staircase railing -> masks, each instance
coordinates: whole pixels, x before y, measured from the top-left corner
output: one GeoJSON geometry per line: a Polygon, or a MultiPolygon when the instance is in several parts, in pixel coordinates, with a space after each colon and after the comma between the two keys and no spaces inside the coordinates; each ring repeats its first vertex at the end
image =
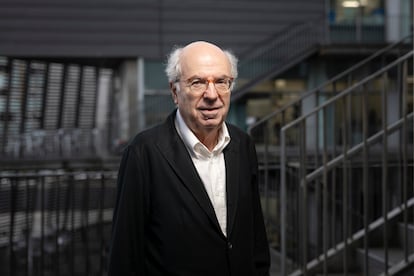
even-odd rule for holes
{"type": "Polygon", "coordinates": [[[413,144],[413,108],[409,98],[413,97],[412,83],[414,51],[410,51],[372,74],[353,84],[309,112],[282,127],[280,133],[280,232],[281,274],[305,275],[315,273],[342,273],[363,272],[363,275],[375,275],[388,272],[411,261],[414,250],[408,235],[410,223],[414,218],[410,215],[411,199],[414,195],[413,164],[414,157],[413,144]],[[379,110],[379,127],[372,129],[372,110],[379,110]],[[370,257],[379,251],[375,260],[382,259],[376,265],[370,266],[370,257]],[[394,229],[399,221],[402,236],[398,238],[394,229]],[[297,155],[288,154],[289,145],[295,147],[297,155]],[[358,232],[363,234],[357,241],[353,241],[352,237],[358,232]],[[348,123],[357,118],[361,125],[348,123]],[[392,256],[399,248],[400,256],[392,256]],[[395,210],[400,210],[398,215],[392,216],[395,210]],[[381,222],[373,229],[373,222],[381,222]],[[336,250],[341,252],[337,254],[332,254],[336,250]],[[379,107],[373,105],[379,102],[379,107]]]}
{"type": "MultiPolygon", "coordinates": [[[[402,54],[406,53],[412,43],[412,36],[409,36],[382,49],[339,74],[323,83],[317,87],[302,94],[298,99],[294,100],[264,117],[249,128],[249,132],[255,141],[258,154],[261,166],[264,199],[264,210],[272,242],[277,248],[280,244],[279,227],[279,220],[280,206],[276,199],[280,193],[278,183],[280,167],[280,128],[299,117],[303,113],[301,109],[306,104],[313,102],[315,106],[324,101],[329,97],[338,93],[354,84],[373,72],[384,66],[402,54]]],[[[286,143],[287,154],[298,155],[298,150],[292,144],[288,136],[286,143]]],[[[347,122],[348,127],[352,125],[353,117],[347,122]]],[[[293,172],[289,177],[295,178],[296,176],[293,172]]],[[[356,134],[348,133],[348,136],[356,136],[356,134]]],[[[318,122],[316,120],[315,127],[317,127],[318,122]]],[[[318,163],[317,158],[314,163],[318,163]]]]}
{"type": "Polygon", "coordinates": [[[257,121],[249,127],[249,132],[252,133],[259,128],[273,119],[273,120],[282,119],[280,123],[282,125],[286,124],[286,114],[290,112],[304,101],[310,97],[316,96],[316,102],[318,103],[322,100],[321,95],[325,92],[329,91],[333,94],[348,87],[354,83],[359,81],[368,75],[382,67],[392,59],[401,55],[402,53],[407,52],[407,45],[412,45],[412,34],[400,40],[387,46],[359,62],[337,75],[331,78],[320,85],[302,94],[299,98],[292,101],[257,121]],[[282,118],[276,118],[280,116],[282,118]]]}
{"type": "Polygon", "coordinates": [[[44,171],[0,171],[0,275],[107,275],[106,268],[113,210],[115,202],[116,182],[117,171],[86,171],[42,170],[44,171]]]}
{"type": "Polygon", "coordinates": [[[295,65],[306,57],[315,52],[324,39],[324,29],[323,18],[314,21],[300,22],[295,23],[284,28],[271,37],[258,43],[255,43],[253,47],[240,55],[239,74],[237,85],[232,94],[232,101],[236,100],[240,98],[252,88],[259,83],[288,69],[295,65]]]}

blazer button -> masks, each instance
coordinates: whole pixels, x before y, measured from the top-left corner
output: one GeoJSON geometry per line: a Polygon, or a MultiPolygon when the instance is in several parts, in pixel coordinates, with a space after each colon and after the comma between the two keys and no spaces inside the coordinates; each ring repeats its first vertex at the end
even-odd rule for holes
{"type": "Polygon", "coordinates": [[[229,242],[227,243],[228,249],[232,249],[233,246],[231,242],[229,242]]]}

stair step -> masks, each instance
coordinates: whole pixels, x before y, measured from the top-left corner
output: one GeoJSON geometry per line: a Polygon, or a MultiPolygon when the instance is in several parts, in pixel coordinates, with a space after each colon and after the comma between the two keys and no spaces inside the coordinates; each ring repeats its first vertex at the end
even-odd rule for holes
{"type": "Polygon", "coordinates": [[[414,241],[413,237],[414,235],[414,226],[412,223],[408,223],[406,226],[404,223],[400,222],[399,224],[398,222],[398,237],[399,243],[401,247],[407,247],[409,253],[413,253],[414,251],[413,241],[414,241]],[[407,229],[407,240],[405,240],[404,236],[407,229]]]}
{"type": "MultiPolygon", "coordinates": [[[[404,257],[404,251],[399,248],[388,248],[388,262],[390,266],[394,265],[401,261],[404,257]]],[[[368,256],[373,259],[381,263],[384,263],[385,261],[384,248],[371,248],[367,249],[369,250],[368,256]]],[[[364,253],[364,249],[358,249],[359,253],[360,253],[362,257],[364,253]]]]}
{"type": "MultiPolygon", "coordinates": [[[[369,248],[368,251],[369,251],[368,255],[369,261],[368,260],[369,266],[369,275],[378,275],[384,272],[385,268],[385,261],[384,248],[369,248]]],[[[404,257],[404,251],[399,248],[388,248],[388,268],[394,266],[400,262],[404,257]]],[[[359,248],[357,251],[359,262],[361,267],[363,267],[365,251],[363,248],[359,248]]]]}
{"type": "MultiPolygon", "coordinates": [[[[315,274],[315,276],[342,276],[345,274],[343,273],[329,273],[325,274],[321,273],[319,274],[315,274]]],[[[359,273],[348,273],[345,275],[352,276],[360,276],[363,274],[359,273]]]]}
{"type": "Polygon", "coordinates": [[[279,275],[280,269],[280,264],[281,258],[278,252],[272,248],[270,248],[271,263],[270,272],[270,276],[275,276],[279,275]]]}

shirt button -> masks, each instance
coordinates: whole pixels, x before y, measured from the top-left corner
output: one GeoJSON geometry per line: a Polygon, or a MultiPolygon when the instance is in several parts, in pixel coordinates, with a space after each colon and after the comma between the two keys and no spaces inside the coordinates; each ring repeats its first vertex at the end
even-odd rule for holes
{"type": "Polygon", "coordinates": [[[229,242],[227,243],[228,249],[232,249],[233,246],[231,242],[229,242]]]}

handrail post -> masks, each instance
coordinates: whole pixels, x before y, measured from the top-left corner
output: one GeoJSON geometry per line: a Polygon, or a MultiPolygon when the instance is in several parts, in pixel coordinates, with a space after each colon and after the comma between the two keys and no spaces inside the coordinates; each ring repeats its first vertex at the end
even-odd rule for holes
{"type": "MultiPolygon", "coordinates": [[[[387,196],[388,190],[387,192],[388,164],[388,134],[387,128],[388,122],[388,91],[387,87],[388,81],[388,74],[384,72],[383,79],[382,100],[382,108],[383,112],[382,117],[383,117],[382,124],[383,129],[382,154],[382,205],[383,211],[382,213],[384,221],[383,234],[384,260],[384,270],[386,275],[388,275],[388,262],[389,258],[388,249],[388,219],[387,215],[388,211],[387,196]]],[[[401,80],[399,76],[399,82],[401,80]]],[[[399,71],[398,75],[401,73],[399,71]]]]}
{"type": "Polygon", "coordinates": [[[366,93],[362,93],[362,123],[363,125],[362,130],[363,136],[362,134],[363,152],[363,163],[362,167],[363,171],[362,174],[363,180],[362,178],[363,192],[363,227],[365,235],[364,236],[364,275],[369,275],[369,206],[368,202],[369,198],[369,189],[368,185],[369,179],[368,170],[369,172],[368,161],[368,150],[367,135],[368,131],[367,120],[367,101],[368,101],[366,93]]]}
{"type": "Polygon", "coordinates": [[[287,195],[286,188],[286,149],[285,128],[282,128],[280,132],[280,146],[281,146],[280,150],[281,154],[280,159],[280,186],[281,184],[280,191],[280,221],[281,253],[281,261],[280,265],[281,269],[281,274],[282,276],[286,275],[286,261],[287,257],[286,248],[286,199],[287,195]]]}
{"type": "Polygon", "coordinates": [[[302,215],[300,216],[302,220],[301,222],[303,226],[302,229],[302,233],[301,242],[303,243],[302,247],[303,253],[302,251],[303,261],[302,259],[303,274],[306,275],[308,274],[307,268],[308,256],[308,232],[309,227],[308,218],[308,190],[306,176],[307,173],[306,148],[307,143],[306,138],[307,137],[306,132],[307,128],[306,124],[306,120],[301,120],[299,127],[299,143],[300,147],[299,160],[299,175],[300,179],[299,184],[300,186],[299,191],[302,191],[302,193],[299,192],[298,197],[303,196],[299,199],[302,205],[301,208],[302,215]]]}

